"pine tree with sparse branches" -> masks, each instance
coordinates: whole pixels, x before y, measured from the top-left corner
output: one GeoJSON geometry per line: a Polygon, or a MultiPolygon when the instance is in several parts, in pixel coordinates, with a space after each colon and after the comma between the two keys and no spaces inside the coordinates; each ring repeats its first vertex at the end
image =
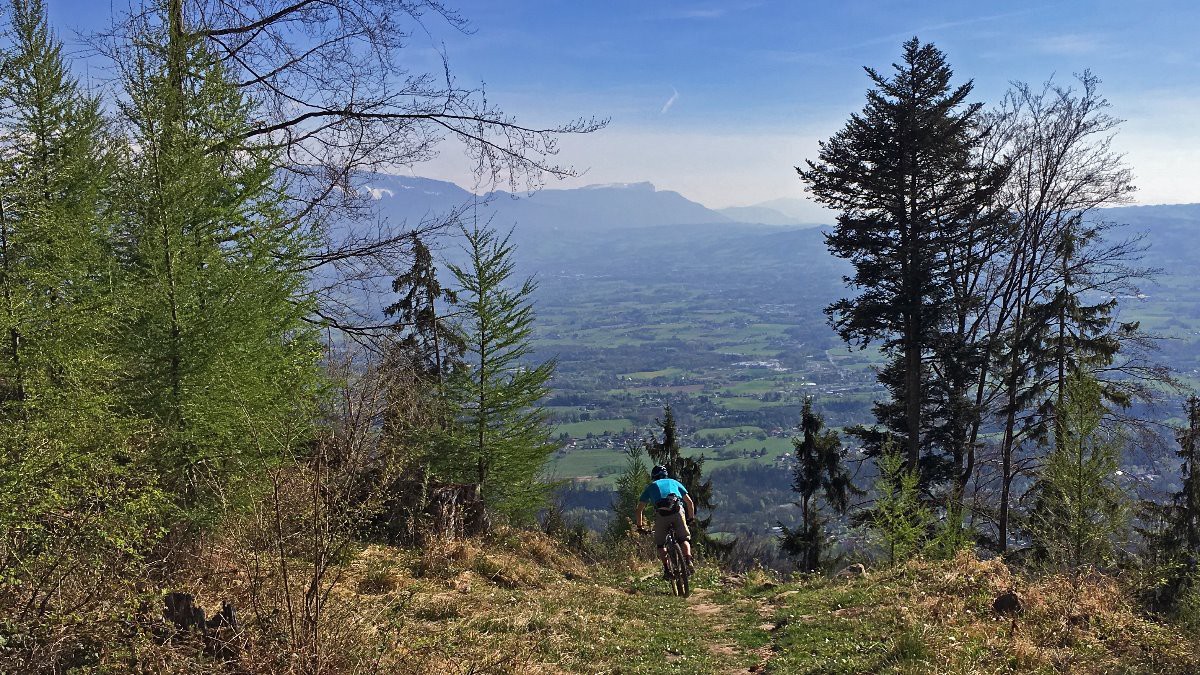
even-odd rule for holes
{"type": "Polygon", "coordinates": [[[781,545],[784,551],[799,558],[802,571],[813,572],[820,569],[821,556],[824,550],[826,517],[821,511],[828,510],[843,516],[847,510],[850,495],[857,492],[843,464],[844,452],[837,433],[832,430],[825,430],[823,417],[812,409],[812,397],[806,397],[802,408],[800,428],[803,437],[792,439],[795,452],[796,466],[793,471],[793,490],[801,497],[797,504],[801,511],[800,530],[784,527],[781,545]]]}

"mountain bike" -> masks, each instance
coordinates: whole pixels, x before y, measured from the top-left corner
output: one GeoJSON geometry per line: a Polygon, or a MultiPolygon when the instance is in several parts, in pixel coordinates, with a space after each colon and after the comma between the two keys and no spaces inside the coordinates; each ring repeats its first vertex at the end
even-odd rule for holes
{"type": "Polygon", "coordinates": [[[668,560],[671,571],[671,577],[670,581],[674,594],[681,597],[687,597],[690,593],[690,571],[682,547],[676,539],[674,529],[667,531],[665,542],[667,549],[668,560]]]}

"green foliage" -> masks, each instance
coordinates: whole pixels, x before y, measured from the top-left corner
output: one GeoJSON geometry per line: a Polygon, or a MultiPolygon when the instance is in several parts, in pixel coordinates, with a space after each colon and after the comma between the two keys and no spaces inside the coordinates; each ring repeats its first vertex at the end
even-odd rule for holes
{"type": "Polygon", "coordinates": [[[1181,461],[1181,473],[1182,485],[1180,491],[1172,496],[1173,516],[1173,523],[1180,531],[1183,557],[1194,559],[1200,556],[1200,398],[1192,394],[1186,403],[1187,426],[1177,432],[1176,437],[1179,447],[1177,454],[1181,461]]]}
{"type": "Polygon", "coordinates": [[[1194,635],[1200,634],[1200,575],[1194,572],[1184,582],[1173,612],[1173,617],[1181,627],[1194,635]]]}
{"type": "Polygon", "coordinates": [[[1135,528],[1142,537],[1144,550],[1142,572],[1150,580],[1143,584],[1149,605],[1157,611],[1170,612],[1180,608],[1186,594],[1195,592],[1192,587],[1195,583],[1195,562],[1200,554],[1200,476],[1196,475],[1200,457],[1200,399],[1192,394],[1185,403],[1187,426],[1176,430],[1176,439],[1179,446],[1176,453],[1180,460],[1181,489],[1166,502],[1145,501],[1141,503],[1135,528]]]}
{"type": "Polygon", "coordinates": [[[784,551],[799,558],[801,571],[812,572],[818,571],[825,538],[821,499],[827,509],[844,515],[848,507],[848,497],[856,491],[843,464],[844,453],[837,433],[831,430],[824,430],[824,421],[820,414],[813,411],[811,397],[806,397],[802,408],[800,428],[804,436],[792,439],[797,465],[793,472],[793,491],[800,495],[801,525],[799,531],[784,526],[781,544],[784,551]]]}
{"type": "Polygon", "coordinates": [[[70,74],[59,43],[49,33],[41,1],[12,2],[12,46],[0,70],[0,259],[0,534],[0,613],[19,621],[71,606],[88,607],[101,586],[120,577],[123,564],[138,557],[159,535],[166,502],[129,439],[143,428],[118,415],[110,383],[119,368],[114,358],[114,309],[120,301],[113,288],[114,266],[110,250],[117,147],[96,97],[85,94],[70,74]]]}
{"type": "Polygon", "coordinates": [[[309,437],[317,379],[318,348],[307,323],[306,278],[297,266],[313,243],[287,219],[275,180],[275,150],[238,141],[250,126],[254,110],[214,57],[165,18],[170,27],[142,36],[147,42],[133,45],[123,73],[127,97],[121,108],[130,132],[131,150],[120,175],[122,212],[117,235],[123,285],[129,295],[118,319],[124,375],[120,390],[131,414],[152,426],[153,459],[166,488],[199,519],[246,494],[261,470],[309,437]],[[166,45],[165,51],[142,45],[166,45]]]}
{"type": "Polygon", "coordinates": [[[1033,501],[1029,516],[1029,529],[1037,556],[1046,563],[1059,568],[1075,571],[1086,565],[1100,565],[1113,561],[1114,539],[1124,528],[1128,519],[1128,496],[1115,479],[1119,468],[1123,440],[1117,435],[1105,432],[1100,425],[1104,411],[1101,388],[1095,378],[1082,373],[1074,373],[1067,380],[1065,402],[1059,413],[1060,436],[1062,444],[1052,449],[1032,490],[1033,501]]]}
{"type": "Polygon", "coordinates": [[[934,519],[933,514],[919,499],[919,478],[916,472],[909,469],[900,454],[888,449],[876,460],[879,476],[874,487],[876,497],[870,520],[872,528],[882,541],[890,563],[894,564],[906,560],[921,551],[934,519]]]}
{"type": "Polygon", "coordinates": [[[969,550],[973,547],[976,541],[976,533],[964,523],[963,513],[961,505],[956,502],[951,502],[942,519],[937,522],[931,535],[924,545],[923,554],[927,557],[939,560],[950,560],[954,558],[961,552],[969,550]]]}
{"type": "Polygon", "coordinates": [[[513,248],[508,236],[501,238],[493,230],[477,227],[461,230],[466,239],[467,264],[448,266],[462,290],[457,291],[464,314],[459,335],[466,347],[464,368],[453,371],[447,382],[447,399],[457,413],[458,423],[443,451],[430,459],[438,475],[454,481],[479,483],[487,506],[518,522],[529,522],[544,503],[548,487],[538,476],[554,448],[544,413],[537,405],[548,392],[547,383],[556,366],[553,360],[531,367],[525,363],[531,349],[534,314],[530,299],[536,284],[530,278],[514,288],[509,285],[514,269],[513,248]]]}
{"type": "Polygon", "coordinates": [[[645,455],[641,447],[633,445],[628,448],[626,466],[616,480],[615,487],[615,496],[612,504],[613,516],[605,533],[605,539],[610,542],[617,542],[623,540],[629,530],[642,491],[650,480],[650,469],[644,460],[645,455]]]}

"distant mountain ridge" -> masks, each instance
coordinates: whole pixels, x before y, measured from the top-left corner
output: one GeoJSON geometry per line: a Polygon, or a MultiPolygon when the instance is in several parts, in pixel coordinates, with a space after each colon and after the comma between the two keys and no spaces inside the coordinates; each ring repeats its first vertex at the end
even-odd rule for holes
{"type": "Polygon", "coordinates": [[[547,188],[530,195],[516,195],[503,191],[494,191],[477,196],[453,183],[425,178],[374,173],[365,182],[364,189],[376,200],[381,214],[396,222],[416,223],[440,217],[456,209],[471,207],[482,221],[486,220],[503,229],[519,224],[522,229],[595,231],[622,228],[732,223],[735,219],[686,198],[674,191],[657,189],[649,182],[590,186],[570,189],[547,188]]]}

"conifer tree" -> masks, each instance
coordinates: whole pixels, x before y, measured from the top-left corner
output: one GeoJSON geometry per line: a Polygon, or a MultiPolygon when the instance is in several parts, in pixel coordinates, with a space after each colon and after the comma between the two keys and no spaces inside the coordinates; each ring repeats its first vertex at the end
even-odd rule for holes
{"type": "Polygon", "coordinates": [[[445,316],[439,316],[438,302],[453,307],[458,301],[457,294],[451,289],[443,287],[437,278],[436,265],[431,250],[415,233],[412,237],[412,267],[393,281],[392,290],[403,295],[398,300],[384,309],[385,315],[396,320],[395,330],[403,335],[398,346],[423,376],[440,388],[449,372],[459,365],[466,345],[445,316]]]}
{"type": "Polygon", "coordinates": [[[150,539],[163,503],[126,440],[134,428],[116,413],[111,387],[116,370],[113,358],[114,316],[118,304],[113,292],[110,248],[117,142],[102,112],[100,100],[84,90],[70,74],[60,43],[51,35],[41,0],[14,0],[11,4],[11,48],[0,65],[0,533],[0,598],[18,602],[0,607],[0,613],[13,618],[42,615],[56,607],[88,605],[113,560],[136,556],[150,539]]]}
{"type": "Polygon", "coordinates": [[[185,26],[180,0],[171,0],[148,14],[121,61],[126,97],[120,106],[133,148],[121,174],[125,210],[120,224],[118,253],[131,294],[119,324],[126,377],[122,387],[130,412],[154,426],[154,460],[166,486],[197,517],[239,495],[239,487],[253,483],[258,471],[304,440],[317,380],[315,339],[307,325],[306,277],[288,262],[302,259],[312,244],[287,222],[280,207],[275,172],[276,159],[270,146],[239,142],[255,113],[221,66],[185,26]]]}
{"type": "Polygon", "coordinates": [[[850,494],[855,490],[843,464],[843,452],[837,432],[824,429],[823,417],[812,410],[812,397],[806,397],[802,408],[800,429],[803,437],[791,439],[795,450],[796,466],[793,472],[793,490],[800,495],[801,525],[797,531],[784,527],[782,547],[789,554],[799,557],[802,571],[810,572],[819,571],[825,536],[824,527],[826,520],[822,513],[822,505],[838,514],[846,514],[850,494]]]}
{"type": "Polygon", "coordinates": [[[713,490],[711,480],[705,480],[703,473],[704,457],[686,457],[681,454],[677,434],[675,419],[671,405],[664,406],[664,417],[659,422],[662,432],[661,441],[652,435],[644,444],[652,464],[666,466],[671,477],[682,483],[692,499],[696,510],[695,530],[693,540],[708,548],[720,552],[728,549],[732,545],[724,545],[708,537],[706,533],[712,519],[712,512],[716,507],[712,500],[713,490]],[[701,509],[709,510],[709,516],[701,518],[699,514],[701,509]]]}
{"type": "Polygon", "coordinates": [[[1115,536],[1123,529],[1127,519],[1128,497],[1116,480],[1120,466],[1121,438],[1103,431],[1100,425],[1104,410],[1099,383],[1091,375],[1076,371],[1069,376],[1060,414],[1062,443],[1052,449],[1031,492],[1033,500],[1029,516],[1034,551],[1043,561],[1075,572],[1085,565],[1101,564],[1111,560],[1115,536]]]}
{"type": "Polygon", "coordinates": [[[627,451],[626,466],[615,482],[615,496],[612,503],[613,518],[605,532],[606,539],[611,542],[617,542],[629,532],[630,516],[634,511],[642,491],[650,480],[650,470],[645,461],[645,454],[642,448],[633,444],[627,451]]]}
{"type": "Polygon", "coordinates": [[[853,114],[843,129],[820,145],[819,158],[796,170],[818,201],[840,212],[835,229],[825,237],[832,254],[852,261],[856,273],[846,281],[862,293],[830,305],[826,310],[843,340],[861,347],[878,342],[888,358],[895,412],[882,419],[903,443],[908,463],[915,471],[928,450],[926,393],[929,378],[928,357],[950,312],[951,271],[946,267],[951,243],[963,240],[992,202],[1003,177],[1003,169],[980,164],[974,154],[979,104],[968,104],[972,83],[951,87],[952,72],[941,51],[914,38],[904,44],[902,59],[891,78],[867,67],[873,85],[862,113],[853,114]]]}
{"type": "Polygon", "coordinates": [[[1181,490],[1173,496],[1173,504],[1177,514],[1175,520],[1182,535],[1183,557],[1194,566],[1196,560],[1200,558],[1200,398],[1193,394],[1186,403],[1187,426],[1177,432],[1176,436],[1179,446],[1177,453],[1181,461],[1181,490]]]}
{"type": "Polygon", "coordinates": [[[3,347],[0,358],[7,412],[21,418],[24,408],[81,405],[64,403],[59,397],[96,396],[112,369],[104,346],[111,331],[110,241],[116,143],[101,112],[101,100],[84,92],[69,74],[58,43],[49,33],[41,0],[15,0],[12,9],[15,50],[5,63],[0,121],[3,126],[3,181],[0,185],[0,277],[3,297],[3,347]]]}
{"type": "Polygon", "coordinates": [[[545,499],[547,486],[538,476],[554,447],[550,439],[550,429],[538,404],[548,392],[547,383],[556,368],[553,360],[530,366],[534,315],[530,297],[537,286],[531,278],[514,287],[510,285],[514,271],[513,248],[508,236],[500,237],[493,230],[478,227],[464,228],[466,263],[448,265],[460,288],[456,291],[464,314],[458,338],[466,345],[465,366],[452,372],[447,383],[447,399],[456,411],[459,421],[449,448],[431,459],[433,467],[446,479],[480,484],[486,505],[516,521],[529,521],[545,499]]]}
{"type": "Polygon", "coordinates": [[[1179,447],[1175,452],[1180,459],[1181,489],[1165,502],[1146,500],[1141,503],[1136,529],[1143,539],[1145,561],[1143,567],[1151,571],[1151,578],[1157,578],[1158,584],[1145,589],[1145,593],[1153,608],[1158,611],[1176,610],[1189,591],[1194,593],[1200,578],[1197,574],[1197,565],[1200,560],[1200,476],[1197,472],[1200,467],[1200,399],[1193,393],[1185,403],[1186,426],[1176,430],[1175,436],[1179,447]]]}
{"type": "Polygon", "coordinates": [[[894,451],[890,442],[885,441],[880,455],[875,459],[879,474],[874,486],[875,502],[869,514],[869,523],[882,540],[890,563],[902,562],[920,551],[928,538],[934,517],[926,505],[921,502],[919,492],[919,478],[916,472],[909,469],[899,452],[894,451]]]}

